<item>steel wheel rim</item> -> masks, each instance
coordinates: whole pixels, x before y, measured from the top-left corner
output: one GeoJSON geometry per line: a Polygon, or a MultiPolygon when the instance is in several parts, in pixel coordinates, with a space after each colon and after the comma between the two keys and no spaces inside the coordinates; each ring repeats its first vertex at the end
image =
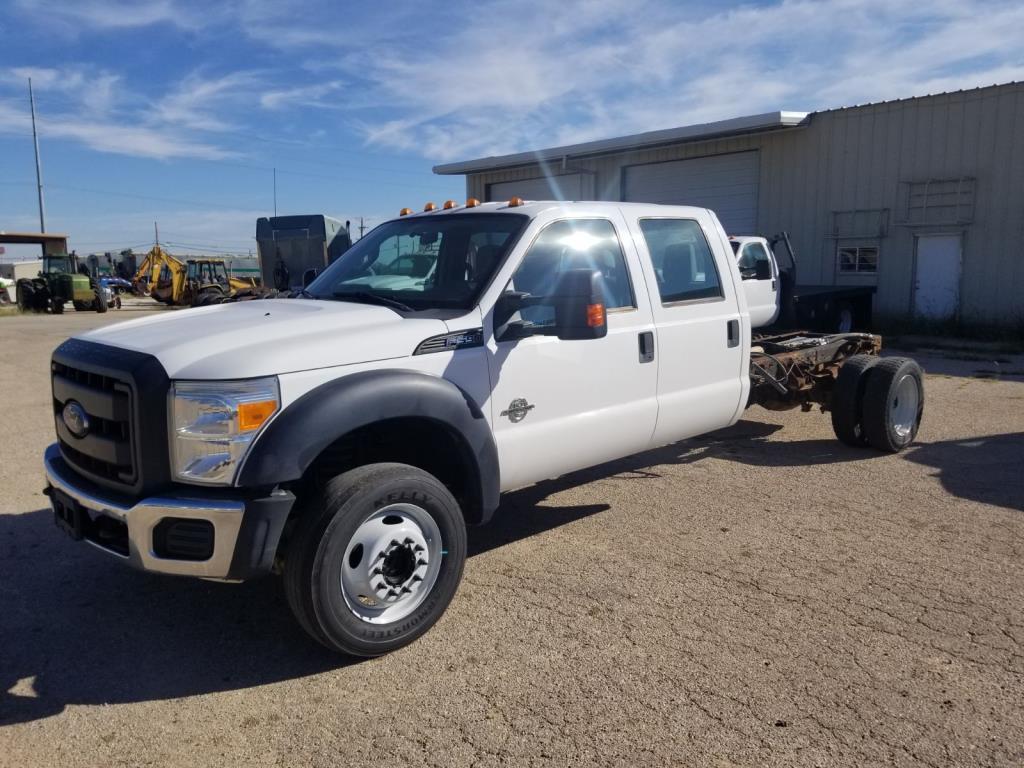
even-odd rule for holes
{"type": "Polygon", "coordinates": [[[413,504],[399,503],[386,506],[369,515],[358,527],[346,547],[340,581],[342,595],[349,610],[360,620],[372,624],[385,624],[401,620],[416,610],[430,593],[437,581],[443,554],[440,529],[432,516],[425,509],[413,504]]]}
{"type": "Polygon", "coordinates": [[[890,407],[890,412],[894,431],[900,438],[905,439],[910,437],[916,424],[920,401],[920,394],[917,382],[914,376],[908,374],[902,377],[898,383],[890,407]]]}

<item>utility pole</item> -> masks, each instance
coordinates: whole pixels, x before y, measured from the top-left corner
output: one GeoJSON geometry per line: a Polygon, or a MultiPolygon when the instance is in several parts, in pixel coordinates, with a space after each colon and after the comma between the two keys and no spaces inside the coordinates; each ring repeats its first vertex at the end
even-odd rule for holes
{"type": "Polygon", "coordinates": [[[40,224],[40,232],[46,233],[42,176],[38,139],[36,127],[36,119],[34,99],[31,78],[28,78],[33,139],[34,147],[37,182],[38,200],[40,224]]]}
{"type": "Polygon", "coordinates": [[[362,239],[365,230],[365,226],[363,217],[361,215],[360,220],[359,231],[360,239],[362,239]]]}
{"type": "Polygon", "coordinates": [[[155,245],[159,246],[159,242],[158,225],[156,221],[154,221],[154,239],[155,245]]]}
{"type": "Polygon", "coordinates": [[[274,213],[275,219],[277,216],[277,206],[276,183],[276,166],[273,169],[273,197],[274,213]]]}

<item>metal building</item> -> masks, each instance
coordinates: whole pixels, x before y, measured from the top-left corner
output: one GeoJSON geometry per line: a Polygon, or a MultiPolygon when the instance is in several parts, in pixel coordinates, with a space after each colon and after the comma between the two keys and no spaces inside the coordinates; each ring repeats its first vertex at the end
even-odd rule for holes
{"type": "Polygon", "coordinates": [[[798,257],[799,281],[806,284],[876,285],[875,314],[1006,325],[1024,323],[1024,82],[810,113],[776,112],[611,139],[437,166],[434,173],[467,175],[467,196],[483,199],[598,199],[699,205],[715,210],[729,234],[771,234],[788,230],[798,257]]]}

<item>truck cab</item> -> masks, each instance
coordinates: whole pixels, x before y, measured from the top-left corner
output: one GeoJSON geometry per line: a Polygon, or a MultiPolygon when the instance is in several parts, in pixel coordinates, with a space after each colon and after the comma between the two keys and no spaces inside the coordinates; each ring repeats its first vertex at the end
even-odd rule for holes
{"type": "Polygon", "coordinates": [[[781,307],[781,297],[779,281],[779,269],[769,242],[765,238],[753,236],[729,236],[729,242],[736,259],[750,316],[751,326],[757,328],[771,325],[778,319],[781,307]]]}
{"type": "MultiPolygon", "coordinates": [[[[606,202],[527,202],[516,198],[500,203],[432,204],[379,225],[329,266],[295,298],[210,306],[96,329],[67,340],[52,356],[56,443],[45,452],[47,486],[58,523],[73,536],[147,571],[232,580],[280,572],[292,612],[311,636],[330,648],[353,655],[374,656],[412,642],[438,619],[456,592],[466,555],[466,525],[486,523],[506,491],[731,425],[753,400],[752,381],[769,393],[756,401],[781,407],[827,401],[838,353],[878,350],[876,341],[862,334],[830,340],[780,339],[778,349],[753,351],[747,296],[729,240],[713,212],[701,208],[606,202]],[[785,359],[795,379],[788,391],[770,364],[785,359]]],[[[908,393],[901,401],[907,429],[899,446],[912,439],[921,414],[908,393]]],[[[857,415],[850,420],[850,441],[859,440],[857,415]]]]}

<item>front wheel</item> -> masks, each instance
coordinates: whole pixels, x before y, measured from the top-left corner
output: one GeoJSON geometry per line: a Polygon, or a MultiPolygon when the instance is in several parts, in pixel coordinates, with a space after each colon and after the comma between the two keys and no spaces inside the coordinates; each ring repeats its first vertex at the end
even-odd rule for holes
{"type": "Polygon", "coordinates": [[[466,530],[460,506],[445,486],[428,473],[406,464],[382,463],[352,469],[330,480],[315,503],[301,514],[285,555],[284,575],[286,596],[298,621],[309,634],[332,650],[355,656],[378,656],[405,646],[424,634],[443,614],[458,588],[466,557],[466,530]]]}

